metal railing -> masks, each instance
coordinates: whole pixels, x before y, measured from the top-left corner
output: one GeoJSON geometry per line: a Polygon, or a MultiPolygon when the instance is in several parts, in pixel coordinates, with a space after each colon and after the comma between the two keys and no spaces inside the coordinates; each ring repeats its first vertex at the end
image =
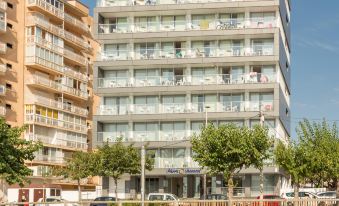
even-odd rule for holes
{"type": "Polygon", "coordinates": [[[87,66],[88,65],[88,61],[85,57],[74,52],[70,50],[65,48],[64,51],[64,56],[84,66],[87,66]]]}
{"type": "Polygon", "coordinates": [[[36,104],[40,104],[57,109],[62,110],[63,110],[74,113],[75,114],[86,116],[88,115],[88,110],[83,108],[72,105],[67,104],[62,102],[51,99],[44,97],[35,95],[34,98],[33,98],[36,104]]]}
{"type": "Polygon", "coordinates": [[[25,63],[28,64],[37,64],[39,65],[58,72],[63,73],[64,69],[63,69],[64,67],[63,66],[56,63],[52,61],[48,60],[47,60],[36,55],[34,56],[26,56],[25,59],[25,63]]]}
{"type": "Polygon", "coordinates": [[[87,125],[78,124],[74,122],[70,122],[59,119],[56,119],[49,117],[36,114],[26,114],[25,117],[25,121],[28,122],[32,122],[46,125],[70,130],[87,134],[87,125]]]}
{"type": "Polygon", "coordinates": [[[70,23],[87,32],[90,30],[88,26],[88,25],[85,24],[85,23],[78,19],[66,13],[64,15],[64,20],[69,23],[70,23]]]}
{"type": "Polygon", "coordinates": [[[98,34],[124,33],[137,33],[148,32],[171,31],[181,31],[204,30],[223,30],[246,29],[273,28],[277,27],[277,18],[242,18],[240,19],[221,19],[199,20],[193,20],[189,22],[185,20],[177,21],[164,21],[156,22],[158,21],[149,22],[127,23],[102,24],[98,24],[98,34]]]}
{"type": "Polygon", "coordinates": [[[26,135],[25,133],[26,140],[33,141],[40,141],[43,143],[47,144],[54,145],[71,148],[77,149],[86,150],[88,147],[87,143],[86,143],[64,139],[66,137],[60,136],[59,136],[52,138],[49,136],[35,134],[31,133],[27,133],[26,135]]]}
{"type": "Polygon", "coordinates": [[[54,156],[44,155],[37,154],[34,159],[33,162],[35,161],[44,162],[52,164],[64,164],[66,163],[66,159],[63,157],[58,157],[54,156]]]}
{"type": "Polygon", "coordinates": [[[155,49],[155,47],[151,48],[139,48],[134,51],[128,50],[119,50],[107,52],[105,51],[98,53],[97,61],[106,61],[129,60],[135,60],[158,59],[172,59],[195,58],[202,58],[225,57],[230,57],[253,56],[269,56],[274,55],[274,47],[270,45],[254,45],[251,47],[246,48],[241,46],[231,46],[222,48],[218,47],[212,47],[190,48],[192,49],[184,48],[155,49]]]}
{"type": "MultiPolygon", "coordinates": [[[[197,3],[201,4],[208,3],[217,2],[215,3],[228,2],[248,2],[259,1],[257,0],[114,0],[116,1],[108,0],[98,0],[97,3],[97,7],[105,7],[124,6],[130,6],[149,5],[159,5],[178,4],[193,4],[197,3]]],[[[272,0],[265,0],[268,1],[274,1],[272,0]]]]}
{"type": "Polygon", "coordinates": [[[88,98],[88,93],[84,91],[64,85],[49,79],[41,76],[36,75],[32,75],[32,78],[26,83],[29,84],[36,84],[45,86],[56,90],[62,92],[68,93],[72,95],[80,97],[86,99],[88,98]]]}
{"type": "Polygon", "coordinates": [[[264,73],[250,72],[252,73],[236,74],[226,74],[204,75],[186,75],[164,76],[150,76],[120,77],[116,77],[98,78],[97,84],[99,88],[109,88],[132,87],[137,87],[160,86],[177,86],[200,85],[218,85],[237,84],[241,84],[252,83],[250,84],[259,83],[270,83],[277,82],[277,77],[276,73],[264,73]]]}
{"type": "Polygon", "coordinates": [[[33,6],[37,6],[46,11],[58,17],[59,18],[63,19],[64,17],[64,12],[63,10],[56,7],[50,3],[45,0],[27,0],[27,5],[28,7],[33,6]]]}
{"type": "Polygon", "coordinates": [[[100,105],[98,108],[98,115],[116,115],[139,114],[159,114],[186,113],[199,113],[207,111],[210,112],[250,112],[264,110],[262,111],[270,112],[274,109],[273,105],[273,100],[269,101],[239,101],[217,102],[188,102],[169,104],[164,103],[164,104],[159,103],[155,104],[132,104],[110,105],[100,105]]]}

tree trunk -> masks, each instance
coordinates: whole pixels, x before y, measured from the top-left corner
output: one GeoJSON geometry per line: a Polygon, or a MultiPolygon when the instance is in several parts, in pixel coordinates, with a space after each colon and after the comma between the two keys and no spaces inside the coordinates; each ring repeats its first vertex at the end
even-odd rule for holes
{"type": "Polygon", "coordinates": [[[264,179],[263,168],[261,168],[260,171],[260,206],[264,205],[263,204],[263,200],[264,186],[264,179]]]}
{"type": "Polygon", "coordinates": [[[295,183],[294,186],[294,201],[293,199],[294,203],[293,205],[295,206],[299,206],[299,185],[300,187],[299,183],[295,183]]]}
{"type": "Polygon", "coordinates": [[[339,206],[339,177],[336,181],[336,197],[337,201],[336,202],[336,206],[339,206]]]}
{"type": "Polygon", "coordinates": [[[233,182],[233,174],[231,174],[228,179],[228,196],[229,200],[232,200],[233,198],[233,185],[234,187],[233,182]]]}
{"type": "Polygon", "coordinates": [[[118,190],[117,192],[118,186],[118,181],[115,177],[114,179],[115,187],[115,197],[117,202],[118,200],[118,190]]]}
{"type": "Polygon", "coordinates": [[[82,201],[81,190],[80,179],[77,180],[78,186],[78,201],[81,202],[82,201]]]}

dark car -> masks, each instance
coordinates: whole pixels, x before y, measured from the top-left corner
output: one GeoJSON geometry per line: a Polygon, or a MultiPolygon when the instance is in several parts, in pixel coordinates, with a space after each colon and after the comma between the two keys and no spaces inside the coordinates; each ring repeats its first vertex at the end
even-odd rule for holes
{"type": "Polygon", "coordinates": [[[98,197],[94,199],[94,202],[92,202],[91,201],[90,206],[108,206],[111,204],[107,203],[103,203],[106,202],[112,202],[116,201],[116,198],[114,197],[105,196],[103,197],[98,197]],[[94,203],[97,202],[99,203],[94,203]]]}
{"type": "Polygon", "coordinates": [[[205,196],[201,196],[201,198],[199,199],[204,200],[227,200],[227,196],[223,194],[210,194],[206,195],[206,198],[203,197],[205,196]]]}
{"type": "MultiPolygon", "coordinates": [[[[263,195],[263,206],[281,206],[282,204],[282,200],[285,200],[278,195],[263,195]],[[273,200],[277,200],[278,201],[273,201],[273,200]],[[266,200],[268,201],[265,201],[266,200]]],[[[254,206],[259,206],[260,204],[260,202],[256,202],[255,201],[254,206]]],[[[257,199],[260,199],[260,196],[258,196],[257,199]]]]}

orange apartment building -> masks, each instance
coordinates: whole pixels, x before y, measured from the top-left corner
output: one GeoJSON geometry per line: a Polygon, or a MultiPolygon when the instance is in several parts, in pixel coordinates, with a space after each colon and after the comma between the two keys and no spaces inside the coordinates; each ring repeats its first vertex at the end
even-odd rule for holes
{"type": "MultiPolygon", "coordinates": [[[[29,125],[24,138],[35,141],[39,140],[45,145],[36,155],[35,160],[26,163],[33,171],[30,184],[21,189],[17,186],[10,186],[7,196],[9,201],[20,201],[24,195],[28,201],[35,201],[44,196],[54,196],[61,195],[67,191],[77,191],[76,182],[69,180],[54,179],[47,176],[49,167],[53,165],[64,165],[67,159],[71,158],[74,151],[87,151],[91,142],[92,111],[97,102],[93,95],[92,88],[92,63],[99,46],[93,39],[91,32],[93,21],[89,14],[89,9],[78,0],[0,0],[0,97],[1,101],[0,108],[0,115],[6,119],[9,125],[14,126],[29,125]]],[[[82,181],[83,190],[95,190],[98,181],[91,179],[86,179],[82,181]]]]}

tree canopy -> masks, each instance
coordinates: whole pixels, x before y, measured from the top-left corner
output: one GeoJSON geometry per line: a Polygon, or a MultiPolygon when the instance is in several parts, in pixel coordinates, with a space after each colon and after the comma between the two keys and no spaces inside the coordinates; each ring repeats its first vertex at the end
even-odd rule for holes
{"type": "Polygon", "coordinates": [[[0,178],[4,179],[9,184],[13,184],[17,183],[21,185],[27,182],[26,177],[32,175],[32,171],[25,164],[25,160],[34,160],[34,153],[41,147],[40,143],[30,141],[26,141],[25,139],[21,138],[21,134],[25,131],[26,127],[15,127],[11,128],[5,121],[3,118],[0,118],[0,178]]]}

